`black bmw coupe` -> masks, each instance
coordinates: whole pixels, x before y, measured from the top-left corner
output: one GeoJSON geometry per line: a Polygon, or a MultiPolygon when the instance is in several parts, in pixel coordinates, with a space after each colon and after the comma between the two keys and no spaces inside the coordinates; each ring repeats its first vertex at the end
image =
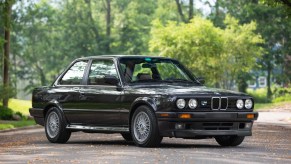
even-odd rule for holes
{"type": "Polygon", "coordinates": [[[51,86],[35,88],[33,92],[31,114],[37,123],[44,126],[47,138],[51,143],[64,143],[68,141],[72,133],[77,131],[103,133],[120,133],[126,141],[133,141],[137,146],[148,147],[158,146],[161,142],[163,137],[172,137],[190,139],[214,138],[221,146],[236,146],[242,143],[246,135],[251,137],[253,121],[257,119],[259,113],[253,112],[254,104],[253,98],[246,94],[227,90],[208,88],[204,86],[202,78],[197,78],[177,60],[162,57],[117,55],[108,55],[79,58],[72,62],[68,68],[59,76],[51,86]]]}

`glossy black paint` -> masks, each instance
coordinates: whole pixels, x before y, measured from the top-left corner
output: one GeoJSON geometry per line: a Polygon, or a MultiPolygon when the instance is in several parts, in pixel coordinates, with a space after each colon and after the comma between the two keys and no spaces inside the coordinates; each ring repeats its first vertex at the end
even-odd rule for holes
{"type": "MultiPolygon", "coordinates": [[[[251,109],[238,110],[233,103],[236,99],[243,99],[252,98],[246,94],[230,91],[220,89],[208,88],[200,84],[193,85],[176,83],[170,84],[137,84],[133,85],[125,83],[124,77],[120,76],[121,69],[119,65],[119,59],[129,57],[138,58],[144,58],[144,56],[98,56],[96,57],[88,57],[75,60],[66,70],[67,70],[76,62],[82,60],[89,61],[83,77],[81,85],[60,85],[58,82],[66,72],[65,70],[56,80],[52,86],[36,88],[33,92],[32,103],[33,108],[30,109],[31,116],[34,116],[37,123],[43,125],[46,112],[50,107],[55,106],[62,112],[67,124],[68,129],[72,129],[85,131],[106,132],[119,132],[123,130],[127,132],[130,125],[131,115],[138,106],[142,105],[146,105],[156,112],[160,133],[163,136],[176,137],[194,137],[200,135],[204,136],[227,135],[251,135],[251,129],[235,130],[228,131],[222,130],[218,133],[217,131],[198,131],[191,128],[183,131],[175,129],[175,122],[186,123],[190,127],[195,124],[201,124],[205,122],[227,122],[242,123],[253,122],[259,115],[251,109]],[[92,60],[104,59],[113,61],[118,71],[119,80],[117,85],[87,85],[89,68],[92,60]],[[195,98],[205,102],[208,106],[199,105],[197,109],[193,110],[187,108],[183,110],[177,108],[175,104],[178,98],[182,98],[186,99],[195,98]],[[229,108],[225,111],[212,111],[209,105],[212,97],[227,97],[229,100],[229,108]],[[178,116],[181,113],[189,113],[193,116],[192,119],[179,119],[178,116]],[[249,113],[255,114],[255,118],[249,119],[244,117],[240,118],[238,117],[249,113]],[[164,118],[159,115],[163,113],[168,113],[170,117],[164,118]],[[86,126],[91,128],[84,129],[80,128],[86,126]]],[[[196,78],[187,72],[194,81],[196,78]]]]}

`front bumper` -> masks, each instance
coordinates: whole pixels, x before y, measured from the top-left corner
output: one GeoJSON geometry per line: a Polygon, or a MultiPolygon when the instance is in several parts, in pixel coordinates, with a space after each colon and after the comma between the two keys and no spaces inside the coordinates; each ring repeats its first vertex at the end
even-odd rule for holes
{"type": "Polygon", "coordinates": [[[224,135],[247,136],[252,136],[252,127],[253,121],[258,118],[258,112],[157,112],[156,114],[158,121],[160,135],[165,137],[188,138],[198,138],[219,136],[224,135]],[[180,114],[187,114],[191,117],[185,118],[180,118],[180,114]]]}

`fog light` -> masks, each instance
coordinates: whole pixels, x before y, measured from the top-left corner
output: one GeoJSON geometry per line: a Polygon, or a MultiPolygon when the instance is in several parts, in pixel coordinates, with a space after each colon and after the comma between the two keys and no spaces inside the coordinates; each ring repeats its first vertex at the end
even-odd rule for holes
{"type": "Polygon", "coordinates": [[[245,126],[246,129],[250,129],[252,125],[252,123],[246,123],[245,126]]]}
{"type": "Polygon", "coordinates": [[[183,123],[176,123],[175,125],[175,129],[185,129],[185,124],[183,123]]]}

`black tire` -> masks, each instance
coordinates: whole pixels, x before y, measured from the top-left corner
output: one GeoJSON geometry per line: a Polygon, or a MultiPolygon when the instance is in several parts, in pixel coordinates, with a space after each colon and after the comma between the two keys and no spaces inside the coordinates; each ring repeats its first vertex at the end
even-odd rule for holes
{"type": "Polygon", "coordinates": [[[46,136],[49,141],[53,143],[66,143],[69,139],[71,135],[71,131],[67,130],[66,128],[66,124],[62,115],[58,108],[54,107],[53,107],[48,110],[48,111],[45,118],[45,130],[46,136]],[[52,125],[49,124],[50,120],[52,125]],[[54,121],[55,120],[55,124],[53,123],[54,121]],[[56,122],[58,122],[59,123],[57,124],[56,122]],[[56,121],[57,119],[58,121],[56,121]],[[58,125],[58,127],[56,126],[58,125]],[[55,118],[52,118],[53,117],[55,118]]]}
{"type": "Polygon", "coordinates": [[[240,145],[243,141],[245,137],[243,136],[217,136],[216,138],[215,136],[215,140],[218,141],[216,142],[222,146],[236,146],[240,145]]]}
{"type": "Polygon", "coordinates": [[[133,141],[132,137],[130,133],[121,133],[122,137],[127,141],[133,141]]]}
{"type": "Polygon", "coordinates": [[[132,138],[134,142],[137,146],[144,147],[158,147],[161,142],[163,138],[159,134],[159,132],[157,120],[155,114],[149,107],[145,106],[141,106],[137,108],[132,117],[131,122],[131,132],[132,138]],[[142,119],[140,118],[144,117],[147,123],[144,125],[146,125],[149,127],[141,126],[141,122],[139,125],[135,124],[137,123],[137,119],[142,119]],[[147,131],[145,137],[141,136],[143,132],[144,132],[147,131]],[[138,127],[140,128],[138,131],[138,127]],[[141,138],[139,137],[143,137],[143,139],[141,138]]]}

